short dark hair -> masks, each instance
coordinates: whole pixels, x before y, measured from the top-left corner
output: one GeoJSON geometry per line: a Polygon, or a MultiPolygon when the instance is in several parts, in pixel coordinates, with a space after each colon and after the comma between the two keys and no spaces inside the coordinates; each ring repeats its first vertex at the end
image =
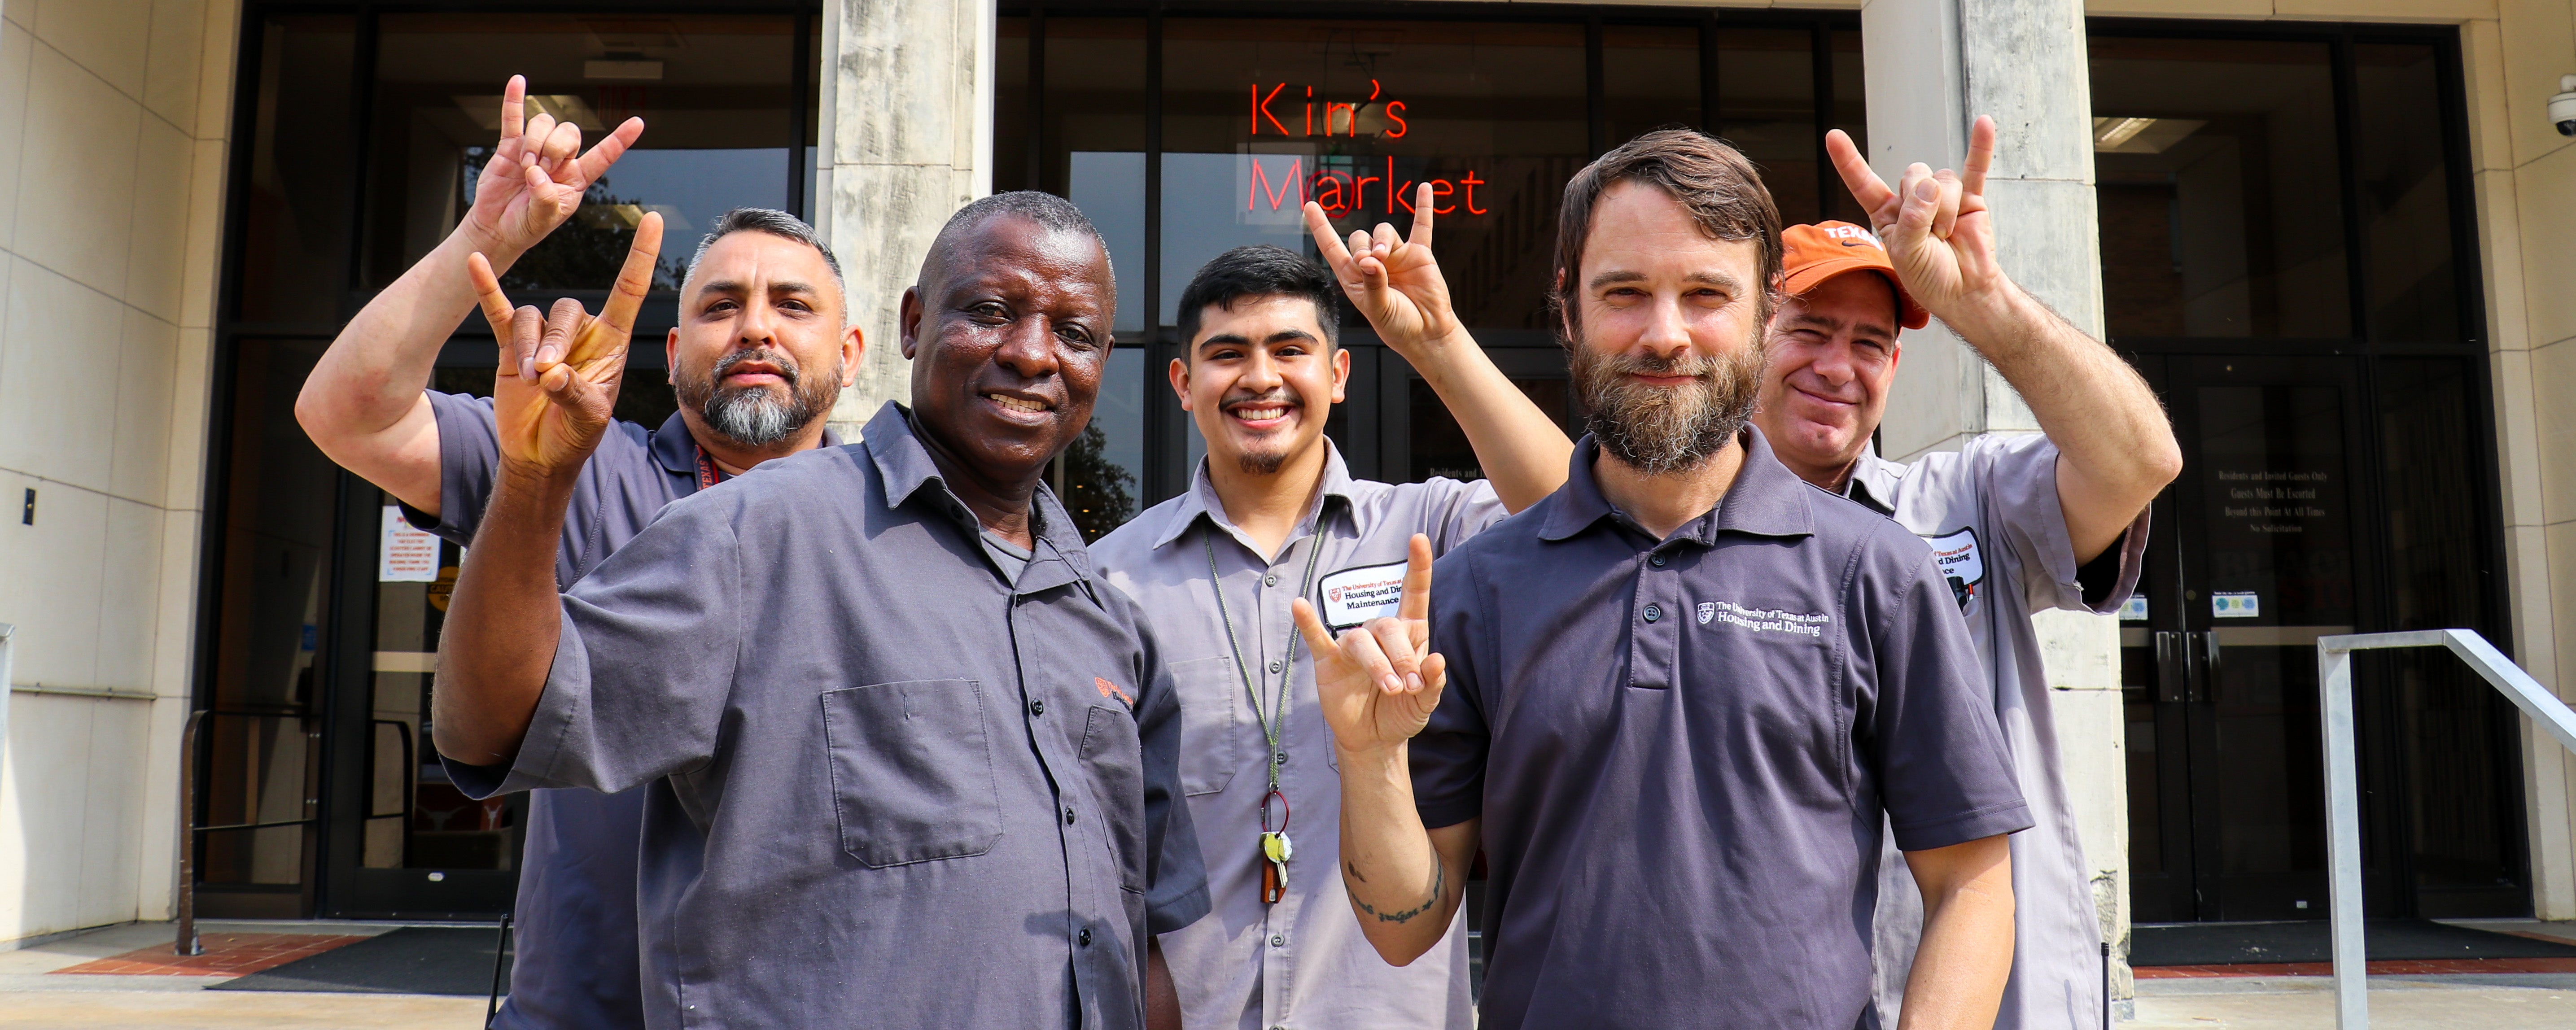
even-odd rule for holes
{"type": "Polygon", "coordinates": [[[1306,300],[1313,303],[1327,349],[1338,345],[1339,319],[1334,299],[1339,287],[1320,265],[1295,252],[1271,245],[1249,245],[1234,248],[1203,264],[1178,298],[1178,324],[1184,344],[1194,342],[1200,329],[1204,310],[1212,305],[1231,312],[1233,302],[1246,298],[1277,296],[1306,300]]]}
{"type": "Polygon", "coordinates": [[[1632,181],[1653,185],[1683,205],[1703,234],[1715,240],[1755,242],[1762,287],[1758,313],[1767,317],[1779,279],[1782,260],[1781,220],[1775,203],[1753,165],[1732,146],[1712,136],[1690,129],[1665,129],[1645,133],[1603,155],[1578,172],[1566,185],[1558,218],[1549,303],[1567,327],[1579,329],[1580,268],[1595,205],[1613,184],[1632,181]]]}
{"type": "MultiPolygon", "coordinates": [[[[970,202],[952,214],[935,238],[930,249],[932,255],[942,254],[953,236],[992,218],[1007,215],[1028,219],[1049,230],[1086,236],[1099,245],[1105,263],[1109,261],[1109,247],[1095,225],[1071,202],[1059,196],[1037,191],[1010,191],[990,195],[970,202]]],[[[923,267],[924,277],[915,284],[925,286],[929,264],[926,260],[923,267]]]]}
{"type": "Polygon", "coordinates": [[[833,274],[836,285],[845,288],[841,267],[832,251],[812,226],[792,215],[779,210],[754,207],[738,207],[725,212],[699,243],[689,261],[683,281],[693,279],[699,266],[712,246],[723,237],[739,232],[760,232],[802,243],[816,250],[833,274]]]}

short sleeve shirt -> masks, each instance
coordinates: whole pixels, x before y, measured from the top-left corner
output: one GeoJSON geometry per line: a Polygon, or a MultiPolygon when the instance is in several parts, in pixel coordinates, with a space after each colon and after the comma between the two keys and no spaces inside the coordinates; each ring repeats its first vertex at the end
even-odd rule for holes
{"type": "Polygon", "coordinates": [[[1393,612],[1413,533],[1423,533],[1442,554],[1508,514],[1489,482],[1437,478],[1405,485],[1354,480],[1329,441],[1323,480],[1288,544],[1269,558],[1229,519],[1202,462],[1189,491],[1150,509],[1092,546],[1111,582],[1137,600],[1163,645],[1182,704],[1181,778],[1208,872],[1212,915],[1160,938],[1188,1026],[1222,1028],[1469,1028],[1474,1017],[1463,913],[1435,947],[1406,967],[1389,966],[1363,937],[1337,869],[1340,793],[1332,739],[1318,704],[1309,652],[1291,641],[1290,600],[1303,595],[1337,625],[1393,612]],[[1270,828],[1286,828],[1295,847],[1283,897],[1264,905],[1258,840],[1267,807],[1270,828]],[[1258,689],[1263,712],[1280,709],[1278,754],[1271,750],[1250,697],[1258,689]],[[1275,761],[1281,797],[1266,806],[1270,767],[1275,761]]]}
{"type": "Polygon", "coordinates": [[[469,792],[573,786],[612,791],[649,783],[638,886],[648,1020],[657,1028],[809,1024],[822,1016],[888,1026],[1141,1027],[1146,935],[1190,922],[1206,910],[1204,878],[1176,779],[1179,709],[1160,653],[1131,601],[1098,579],[1071,520],[1048,491],[1037,496],[1033,555],[1013,583],[983,555],[976,520],[946,487],[903,408],[887,404],[857,443],[773,460],[717,489],[682,499],[564,595],[560,647],[516,762],[501,782],[465,784],[469,792]]]}
{"type": "MultiPolygon", "coordinates": [[[[612,795],[583,790],[539,790],[531,793],[514,910],[514,960],[506,1001],[494,1024],[501,1028],[568,1026],[613,1027],[642,1025],[635,912],[636,859],[644,799],[638,788],[612,795]]],[[[558,587],[567,587],[641,531],[665,504],[698,490],[697,450],[682,418],[675,413],[655,432],[628,422],[614,422],[578,478],[558,551],[558,587]]],[[[499,461],[497,433],[490,399],[431,391],[426,393],[439,431],[441,501],[437,519],[405,506],[408,520],[462,547],[470,545],[494,486],[499,461]]],[[[825,446],[838,444],[827,429],[825,446]]]]}
{"type": "Polygon", "coordinates": [[[1743,466],[1720,506],[1657,541],[1606,501],[1592,473],[1599,447],[1588,437],[1577,446],[1568,484],[1546,500],[1463,544],[1434,568],[1432,646],[1449,659],[1449,684],[1426,730],[1411,743],[1415,795],[1427,826],[1479,819],[1489,869],[1484,1027],[1865,1026],[1871,999],[1870,935],[1882,825],[1909,851],[2015,832],[2030,825],[1956,606],[1923,541],[1872,511],[1804,484],[1775,459],[1757,430],[1745,429],[1743,466]]]}
{"type": "MultiPolygon", "coordinates": [[[[2016,918],[2016,952],[1997,1024],[2003,1030],[2086,1024],[2102,1012],[2100,943],[2104,940],[2077,827],[2057,731],[2054,696],[2031,615],[2046,609],[2107,614],[2119,610],[2138,582],[2149,518],[2142,510],[2113,549],[2117,572],[2107,593],[2087,599],[2057,491],[2058,448],[2042,434],[1996,434],[1973,439],[1957,452],[1935,452],[1901,465],[1866,451],[1854,467],[1846,495],[1887,515],[1928,542],[1968,626],[1978,665],[2037,825],[2011,839],[2016,918]]],[[[1882,1020],[1893,1026],[1922,926],[1922,902],[1905,865],[1883,861],[1877,925],[1878,996],[1882,1020]]]]}

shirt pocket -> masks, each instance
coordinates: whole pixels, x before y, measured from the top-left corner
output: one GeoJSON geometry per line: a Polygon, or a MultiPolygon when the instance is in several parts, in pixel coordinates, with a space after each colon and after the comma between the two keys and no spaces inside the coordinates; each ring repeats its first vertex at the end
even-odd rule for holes
{"type": "Polygon", "coordinates": [[[987,853],[1002,835],[999,800],[989,750],[986,715],[979,681],[955,679],[893,682],[827,691],[821,695],[832,789],[843,849],[867,866],[876,868],[987,853]]]}
{"type": "Polygon", "coordinates": [[[1227,787],[1241,760],[1240,744],[1242,683],[1230,655],[1173,663],[1169,667],[1181,709],[1182,723],[1179,769],[1183,793],[1192,796],[1219,793],[1227,787]]]}
{"type": "Polygon", "coordinates": [[[1122,889],[1142,892],[1145,860],[1144,799],[1141,746],[1133,716],[1127,711],[1094,705],[1089,710],[1079,753],[1106,830],[1110,858],[1118,865],[1122,889]]]}

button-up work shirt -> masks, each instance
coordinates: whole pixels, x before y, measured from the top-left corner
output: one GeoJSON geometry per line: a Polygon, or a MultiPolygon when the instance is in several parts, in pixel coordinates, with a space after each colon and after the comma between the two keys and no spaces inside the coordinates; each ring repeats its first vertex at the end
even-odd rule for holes
{"type": "MultiPolygon", "coordinates": [[[[1506,515],[1490,484],[1438,478],[1406,485],[1352,480],[1338,452],[1328,451],[1324,479],[1288,545],[1270,559],[1226,515],[1202,461],[1189,491],[1148,510],[1092,547],[1111,582],[1137,599],[1164,647],[1183,706],[1181,777],[1208,871],[1212,915],[1160,938],[1190,1030],[1250,1028],[1467,1028],[1474,1022],[1463,912],[1437,946],[1405,968],[1389,966],[1362,936],[1338,872],[1339,784],[1330,734],[1319,707],[1309,655],[1300,640],[1289,667],[1290,602],[1302,588],[1327,620],[1342,623],[1393,611],[1412,533],[1425,533],[1440,554],[1506,515]],[[1270,763],[1276,763],[1294,849],[1284,898],[1263,905],[1259,835],[1270,763]],[[1246,670],[1267,711],[1287,681],[1278,753],[1267,744],[1244,685],[1246,670]],[[1209,548],[1214,548],[1218,579],[1210,580],[1209,548]],[[1303,584],[1311,560],[1315,584],[1303,584]]],[[[1273,802],[1271,828],[1280,826],[1280,806],[1273,802]]]]}
{"type": "Polygon", "coordinates": [[[1181,926],[1206,911],[1204,878],[1176,780],[1180,714],[1161,655],[1131,602],[1097,578],[1069,516],[1042,490],[1033,511],[1037,546],[1014,582],[984,556],[977,521],[946,487],[902,408],[887,404],[856,444],[773,460],[718,489],[682,499],[563,597],[561,640],[538,708],[508,776],[467,792],[573,786],[612,791],[649,783],[639,887],[647,1019],[656,1028],[855,1023],[889,1026],[1140,1027],[1146,934],[1181,926]]]}
{"type": "MultiPolygon", "coordinates": [[[[2102,1012],[2101,926],[2078,834],[2059,745],[2051,691],[2031,614],[2050,609],[2107,613],[2118,611],[2137,583],[2149,520],[2142,510],[2115,548],[2118,575],[2107,595],[2087,601],[2057,491],[2058,448],[2042,435],[1992,435],[1971,440],[1961,451],[1929,453],[1909,465],[1885,461],[1872,448],[1860,457],[1846,491],[1852,499],[1879,510],[1929,542],[1966,620],[1982,674],[2037,825],[2011,838],[2017,948],[1996,1026],[2002,1030],[2086,1025],[2102,1012]]],[[[1883,1022],[1894,1027],[1924,917],[1919,892],[1903,862],[1882,861],[1877,923],[1878,1003],[1883,1022]]]]}
{"type": "Polygon", "coordinates": [[[1871,1001],[1870,935],[1883,824],[1903,850],[1937,849],[2030,826],[1958,609],[1923,542],[1877,513],[1804,484],[1747,428],[1742,468],[1720,506],[1657,540],[1608,503],[1592,474],[1599,447],[1586,436],[1562,490],[1455,549],[1436,567],[1430,643],[1449,663],[1447,691],[1410,750],[1417,803],[1427,827],[1479,818],[1489,871],[1483,1027],[1852,1027],[1865,1025],[1871,1001]]]}
{"type": "MultiPolygon", "coordinates": [[[[644,802],[642,787],[610,795],[580,789],[531,791],[514,913],[514,952],[507,997],[494,1025],[502,1030],[555,1026],[617,1027],[642,1023],[635,901],[637,852],[644,802]]],[[[697,448],[681,416],[675,413],[655,432],[630,422],[614,422],[578,477],[558,546],[557,585],[565,589],[642,530],[668,502],[698,490],[697,448]]],[[[500,458],[492,404],[488,398],[427,391],[439,433],[441,512],[436,520],[406,507],[411,524],[468,547],[494,488],[500,458]]],[[[822,446],[840,445],[827,428],[822,446]]]]}

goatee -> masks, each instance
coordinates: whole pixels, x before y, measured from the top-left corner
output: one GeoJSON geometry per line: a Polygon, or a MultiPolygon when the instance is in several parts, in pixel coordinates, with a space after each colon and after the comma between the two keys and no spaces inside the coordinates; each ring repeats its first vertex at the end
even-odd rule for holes
{"type": "Polygon", "coordinates": [[[1628,353],[1605,354],[1580,341],[1571,348],[1570,376],[1587,412],[1586,424],[1603,451],[1646,476],[1694,469],[1719,453],[1739,435],[1756,408],[1765,360],[1765,342],[1759,332],[1732,355],[1710,358],[1691,351],[1669,357],[1628,353]],[[1630,375],[1687,376],[1693,381],[1678,387],[1651,386],[1629,379],[1630,375]]]}
{"type": "Polygon", "coordinates": [[[752,348],[729,353],[703,378],[677,383],[677,398],[684,406],[696,409],[710,430],[732,442],[747,447],[765,447],[786,439],[832,408],[838,394],[840,371],[836,366],[828,374],[810,379],[803,377],[792,355],[770,348],[752,348]],[[784,398],[765,385],[722,388],[718,386],[735,367],[755,359],[775,366],[786,388],[784,398]]]}

